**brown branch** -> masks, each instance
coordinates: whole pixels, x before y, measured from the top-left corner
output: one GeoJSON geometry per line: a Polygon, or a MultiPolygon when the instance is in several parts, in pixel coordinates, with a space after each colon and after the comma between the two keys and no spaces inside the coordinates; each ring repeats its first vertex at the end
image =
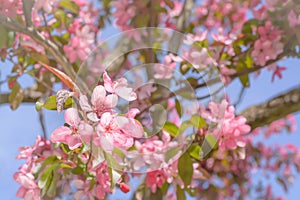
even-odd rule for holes
{"type": "Polygon", "coordinates": [[[84,84],[85,83],[78,78],[73,68],[73,67],[68,61],[65,56],[61,53],[57,45],[50,40],[46,38],[37,31],[34,29],[29,27],[27,28],[20,24],[7,17],[0,15],[0,24],[13,31],[20,33],[22,33],[29,36],[36,42],[45,48],[53,57],[56,61],[63,69],[66,74],[74,81],[76,80],[76,81],[81,89],[85,89],[88,87],[84,84]]]}
{"type": "Polygon", "coordinates": [[[264,126],[269,124],[274,121],[285,117],[289,114],[296,112],[300,110],[300,85],[299,87],[292,89],[285,93],[283,93],[269,100],[264,103],[258,105],[252,106],[240,113],[240,115],[244,116],[247,120],[247,122],[251,127],[252,130],[258,127],[264,126]]]}
{"type": "Polygon", "coordinates": [[[26,26],[31,29],[33,28],[33,24],[32,17],[31,12],[32,14],[32,8],[34,4],[34,1],[32,0],[22,0],[23,8],[23,10],[25,18],[26,26]]]}
{"type": "MultiPolygon", "coordinates": [[[[22,102],[27,103],[35,103],[38,99],[42,97],[44,95],[40,92],[38,92],[34,89],[36,88],[29,88],[24,90],[24,97],[22,102]]],[[[9,93],[1,93],[0,96],[0,106],[1,104],[5,104],[9,103],[9,93]]]]}

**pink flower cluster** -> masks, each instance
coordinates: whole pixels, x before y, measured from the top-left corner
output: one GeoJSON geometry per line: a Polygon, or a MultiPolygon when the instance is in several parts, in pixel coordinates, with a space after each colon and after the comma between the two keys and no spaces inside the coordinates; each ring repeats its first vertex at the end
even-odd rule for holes
{"type": "Polygon", "coordinates": [[[208,0],[195,7],[196,18],[194,23],[197,25],[202,25],[209,30],[211,30],[215,28],[227,26],[232,28],[232,33],[238,32],[241,28],[242,24],[246,21],[246,13],[249,7],[248,2],[243,1],[243,2],[234,1],[230,2],[229,1],[213,0],[208,0]]]}
{"type": "Polygon", "coordinates": [[[93,143],[107,151],[111,152],[116,147],[123,149],[129,149],[133,144],[133,138],[135,137],[139,138],[143,136],[143,128],[134,118],[139,111],[138,109],[132,109],[124,116],[118,116],[117,112],[114,109],[118,102],[118,96],[128,101],[136,100],[136,95],[131,88],[128,87],[127,81],[125,78],[121,78],[116,81],[112,81],[106,72],[103,74],[104,86],[100,85],[95,87],[91,96],[91,106],[86,95],[81,95],[79,99],[80,107],[84,113],[81,114],[89,120],[97,124],[93,126],[79,117],[78,109],[72,108],[67,109],[65,113],[65,120],[69,127],[63,126],[57,128],[51,136],[51,141],[55,143],[59,142],[67,144],[71,150],[75,149],[82,146],[83,142],[90,143],[91,138],[93,138],[93,143]],[[107,94],[108,91],[111,94],[107,94]]]}
{"type": "Polygon", "coordinates": [[[290,27],[295,28],[295,27],[300,25],[300,15],[296,15],[296,13],[292,10],[291,10],[288,15],[288,19],[290,27]]]}
{"type": "MultiPolygon", "coordinates": [[[[85,155],[85,153],[74,154],[71,156],[77,156],[76,160],[87,165],[89,168],[87,174],[72,174],[70,170],[66,169],[76,169],[76,165],[68,154],[64,153],[63,149],[39,136],[38,137],[33,147],[23,147],[19,149],[20,153],[17,157],[17,159],[26,159],[26,163],[18,169],[20,170],[14,174],[14,180],[22,185],[17,192],[17,197],[27,200],[37,200],[42,199],[42,190],[47,186],[43,186],[38,183],[43,177],[43,175],[36,176],[37,173],[41,174],[46,171],[45,165],[46,159],[52,158],[53,162],[46,162],[50,165],[57,163],[61,168],[54,172],[57,175],[63,177],[57,181],[56,188],[66,195],[71,195],[73,185],[76,190],[74,194],[74,200],[80,200],[84,198],[91,199],[97,198],[100,199],[104,199],[108,193],[112,193],[111,186],[111,178],[107,164],[104,160],[96,164],[89,163],[89,155],[85,155]]],[[[121,174],[116,177],[117,184],[123,192],[127,193],[130,189],[123,181],[121,174]]],[[[123,179],[127,181],[129,179],[123,179]]]]}
{"type": "Polygon", "coordinates": [[[95,39],[99,36],[94,34],[97,33],[98,29],[96,25],[99,10],[92,6],[92,2],[88,7],[87,5],[87,1],[83,0],[73,0],[80,8],[79,14],[78,18],[75,18],[68,30],[71,36],[68,44],[63,47],[63,49],[69,59],[70,62],[73,63],[78,59],[83,62],[94,46],[95,39]]]}
{"type": "Polygon", "coordinates": [[[216,123],[217,127],[213,131],[213,135],[218,139],[218,143],[219,149],[223,150],[227,149],[231,150],[240,147],[245,147],[246,143],[244,135],[250,132],[250,126],[246,124],[246,119],[242,116],[235,116],[234,112],[235,110],[233,106],[229,106],[227,101],[224,100],[219,104],[213,102],[209,102],[208,111],[202,109],[200,112],[202,117],[203,117],[211,123],[216,123]]]}
{"type": "Polygon", "coordinates": [[[21,184],[21,186],[17,192],[17,197],[22,198],[26,200],[30,200],[34,199],[38,200],[41,199],[40,196],[40,189],[37,184],[33,175],[33,172],[34,174],[36,168],[42,160],[48,157],[52,150],[50,143],[50,142],[39,136],[38,137],[33,147],[29,147],[29,146],[19,148],[20,153],[17,157],[17,159],[26,159],[26,163],[19,168],[19,172],[14,173],[14,180],[19,183],[21,184]]]}
{"type": "Polygon", "coordinates": [[[178,56],[172,55],[174,54],[169,54],[164,57],[164,64],[155,64],[154,69],[155,73],[154,77],[157,79],[169,79],[173,77],[173,74],[176,67],[176,64],[182,62],[183,60],[178,56]]]}
{"type": "Polygon", "coordinates": [[[258,33],[260,37],[259,39],[255,41],[254,45],[254,49],[251,54],[251,55],[254,59],[255,63],[256,64],[260,66],[265,66],[267,63],[267,61],[274,59],[282,52],[283,48],[283,44],[281,41],[281,31],[275,27],[273,25],[271,21],[267,21],[264,26],[259,27],[258,29],[258,33]]]}
{"type": "Polygon", "coordinates": [[[69,44],[64,46],[63,48],[68,57],[70,62],[73,63],[79,58],[83,62],[86,58],[91,49],[91,44],[93,44],[94,40],[94,34],[89,27],[89,26],[80,27],[80,25],[78,24],[74,24],[72,28],[74,28],[74,35],[70,40],[69,44]]]}
{"type": "Polygon", "coordinates": [[[20,0],[1,0],[0,3],[1,4],[0,9],[0,14],[4,16],[12,18],[16,16],[18,14],[22,14],[23,12],[22,5],[22,1],[20,0]]]}

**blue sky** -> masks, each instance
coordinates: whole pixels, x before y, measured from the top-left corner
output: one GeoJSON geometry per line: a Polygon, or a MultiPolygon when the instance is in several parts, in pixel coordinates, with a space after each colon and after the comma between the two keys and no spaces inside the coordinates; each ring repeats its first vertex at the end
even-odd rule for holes
{"type": "MultiPolygon", "coordinates": [[[[0,174],[1,179],[0,183],[1,193],[1,199],[17,199],[15,194],[19,186],[13,179],[13,174],[23,162],[15,159],[15,158],[18,153],[17,149],[21,146],[32,145],[34,142],[37,135],[42,133],[40,125],[38,122],[38,115],[33,104],[23,104],[15,111],[11,111],[8,105],[0,105],[0,112],[1,137],[0,144],[0,159],[1,163],[0,174]]],[[[289,59],[280,63],[289,69],[283,72],[283,79],[281,80],[276,79],[275,83],[271,83],[271,78],[272,74],[268,72],[264,72],[256,79],[251,78],[251,86],[245,94],[243,103],[238,108],[238,112],[248,107],[248,106],[261,103],[279,93],[289,89],[294,86],[300,86],[300,81],[299,77],[300,73],[299,61],[295,59],[289,59]]],[[[283,134],[278,136],[274,136],[269,140],[265,141],[266,143],[271,144],[277,143],[281,144],[292,143],[300,147],[300,129],[298,129],[293,135],[283,134]]],[[[45,113],[46,127],[48,135],[58,126],[63,125],[63,115],[53,111],[46,111],[45,113]]],[[[288,199],[297,199],[299,195],[300,181],[300,175],[295,180],[295,185],[290,188],[290,192],[286,195],[280,187],[275,187],[276,193],[284,196],[288,199]]],[[[237,80],[226,89],[235,103],[235,97],[237,97],[240,86],[240,84],[237,80]]],[[[9,73],[11,66],[6,63],[0,63],[1,79],[9,73]]],[[[21,79],[23,86],[29,86],[32,82],[27,76],[21,79]]],[[[112,199],[126,199],[129,195],[123,196],[125,195],[119,193],[112,199]]],[[[104,32],[101,38],[105,38],[112,34],[110,32],[104,32]]],[[[297,121],[300,128],[300,115],[296,114],[297,121]]],[[[1,91],[7,91],[7,86],[1,87],[1,91]]],[[[136,180],[133,184],[136,185],[136,180]]]]}

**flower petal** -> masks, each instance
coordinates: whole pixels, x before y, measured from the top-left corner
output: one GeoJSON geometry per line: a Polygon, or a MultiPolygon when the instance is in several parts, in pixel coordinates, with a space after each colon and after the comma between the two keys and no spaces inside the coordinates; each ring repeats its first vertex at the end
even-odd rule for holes
{"type": "Polygon", "coordinates": [[[91,102],[96,108],[100,108],[98,107],[104,102],[106,95],[106,93],[105,88],[101,85],[97,86],[96,86],[93,91],[91,98],[91,102]]]}
{"type": "Polygon", "coordinates": [[[66,123],[67,123],[72,126],[77,127],[80,122],[80,117],[79,117],[77,109],[73,108],[68,108],[70,109],[67,109],[64,115],[64,116],[66,123]]]}
{"type": "Polygon", "coordinates": [[[50,138],[51,142],[55,143],[60,142],[66,142],[66,136],[71,134],[72,132],[73,131],[69,128],[64,126],[61,126],[56,129],[55,129],[50,138]]]}

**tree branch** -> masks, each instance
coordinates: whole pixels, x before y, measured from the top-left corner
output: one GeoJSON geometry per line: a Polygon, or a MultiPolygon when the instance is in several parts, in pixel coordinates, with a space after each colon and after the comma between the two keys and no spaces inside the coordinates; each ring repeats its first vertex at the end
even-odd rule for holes
{"type": "Polygon", "coordinates": [[[49,40],[42,35],[37,31],[36,30],[31,28],[27,28],[20,24],[7,17],[0,15],[0,23],[4,26],[13,31],[17,32],[22,33],[29,36],[36,42],[44,47],[54,58],[57,62],[63,69],[63,70],[75,83],[75,79],[81,89],[85,89],[88,87],[83,83],[85,82],[80,81],[75,72],[72,65],[67,61],[66,57],[62,55],[62,54],[59,50],[58,46],[50,40],[49,40]]]}
{"type": "Polygon", "coordinates": [[[247,120],[247,124],[249,124],[250,125],[252,130],[258,127],[259,127],[270,124],[272,122],[285,117],[289,114],[296,112],[300,110],[300,85],[296,88],[292,89],[285,93],[283,93],[271,99],[264,103],[258,105],[252,106],[240,113],[240,115],[244,116],[247,120]]]}
{"type": "Polygon", "coordinates": [[[26,26],[31,29],[33,28],[32,15],[31,15],[33,4],[34,6],[34,1],[32,0],[22,0],[23,8],[23,10],[25,18],[26,26]]]}
{"type": "MultiPolygon", "coordinates": [[[[35,90],[35,88],[29,88],[24,90],[24,97],[22,102],[27,103],[35,103],[38,99],[42,97],[42,93],[35,90]]],[[[5,104],[9,103],[9,93],[1,93],[0,96],[0,106],[1,104],[5,104]]]]}

